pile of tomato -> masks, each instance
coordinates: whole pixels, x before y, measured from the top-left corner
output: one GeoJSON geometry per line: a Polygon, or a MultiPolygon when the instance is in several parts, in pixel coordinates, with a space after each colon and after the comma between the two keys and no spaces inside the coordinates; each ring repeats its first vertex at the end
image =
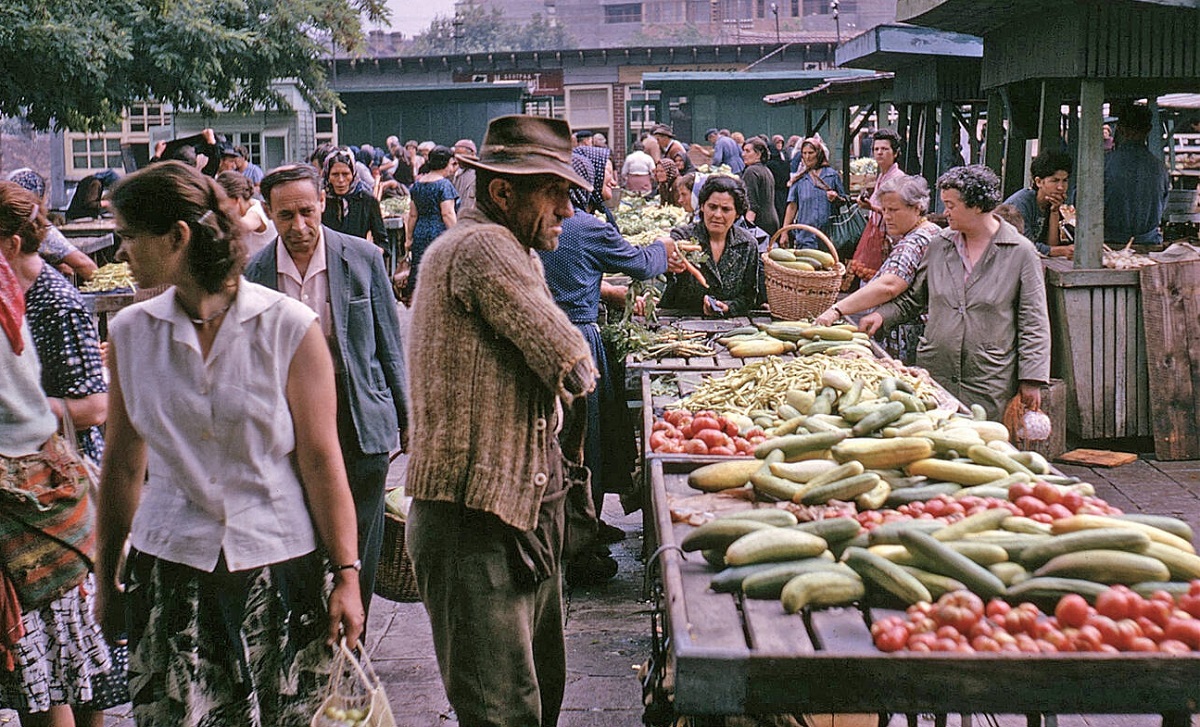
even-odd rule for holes
{"type": "Polygon", "coordinates": [[[1038,482],[1033,484],[1019,483],[1012,485],[1009,489],[1009,498],[1019,510],[1021,515],[1040,522],[1047,523],[1077,514],[1108,515],[1121,515],[1122,511],[1098,497],[1086,495],[1043,482],[1038,482]]]}
{"type": "Polygon", "coordinates": [[[884,523],[914,519],[937,520],[947,524],[952,524],[965,517],[989,509],[1004,508],[1016,515],[1023,514],[1014,504],[1002,499],[990,497],[967,496],[957,499],[947,495],[939,495],[926,501],[920,501],[902,505],[894,509],[886,509],[858,512],[856,517],[865,529],[870,530],[884,523]]]}
{"type": "Polygon", "coordinates": [[[1200,580],[1192,581],[1188,592],[1177,599],[1166,591],[1156,591],[1147,599],[1125,586],[1115,585],[1100,594],[1093,607],[1081,596],[1073,593],[1060,599],[1051,617],[1029,602],[1014,606],[996,598],[985,604],[980,597],[966,590],[945,594],[935,603],[922,602],[909,607],[905,616],[890,616],[876,621],[870,626],[875,645],[882,651],[951,652],[965,653],[990,652],[1048,653],[1067,652],[1154,652],[1178,655],[1200,650],[1200,580]]]}
{"type": "Polygon", "coordinates": [[[752,427],[743,431],[738,422],[710,411],[702,411],[694,414],[684,410],[669,410],[653,424],[649,442],[652,453],[677,453],[728,456],[752,456],[755,446],[766,439],[765,431],[758,427],[752,427]]]}

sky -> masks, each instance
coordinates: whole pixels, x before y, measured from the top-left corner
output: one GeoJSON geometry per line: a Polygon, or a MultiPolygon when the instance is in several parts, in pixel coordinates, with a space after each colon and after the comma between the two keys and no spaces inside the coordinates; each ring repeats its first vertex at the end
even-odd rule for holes
{"type": "Polygon", "coordinates": [[[454,0],[386,0],[391,12],[391,30],[401,32],[410,37],[427,28],[436,15],[446,16],[453,15],[454,7],[454,0]]]}

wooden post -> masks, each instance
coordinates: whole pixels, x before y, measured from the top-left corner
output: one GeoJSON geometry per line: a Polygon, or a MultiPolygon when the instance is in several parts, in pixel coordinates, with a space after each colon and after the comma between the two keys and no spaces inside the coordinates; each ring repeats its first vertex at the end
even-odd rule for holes
{"type": "Polygon", "coordinates": [[[919,151],[920,130],[922,121],[922,106],[914,104],[906,104],[904,108],[908,110],[909,119],[906,137],[902,137],[903,149],[902,153],[903,159],[901,167],[907,175],[920,174],[921,170],[919,151]]]}
{"type": "Polygon", "coordinates": [[[1081,111],[1079,141],[1079,156],[1076,163],[1077,192],[1076,203],[1078,215],[1075,243],[1074,264],[1076,269],[1097,269],[1102,267],[1102,245],[1104,241],[1104,156],[1102,131],[1103,121],[1104,84],[1103,80],[1083,79],[1080,83],[1080,99],[1081,111]]]}
{"type": "Polygon", "coordinates": [[[987,127],[985,131],[984,150],[985,156],[984,163],[998,175],[1002,173],[1004,142],[1004,122],[1005,112],[1002,97],[996,90],[988,92],[987,107],[987,127]]]}
{"type": "Polygon", "coordinates": [[[1045,151],[1057,151],[1061,146],[1061,105],[1057,90],[1052,81],[1043,80],[1041,84],[1041,92],[1040,96],[1038,148],[1039,154],[1045,151]]]}
{"type": "Polygon", "coordinates": [[[1002,179],[1002,198],[1007,198],[1024,186],[1026,147],[1027,138],[1020,128],[1014,128],[1014,124],[1010,116],[1010,125],[1008,130],[1002,179]]]}
{"type": "Polygon", "coordinates": [[[959,125],[955,115],[954,104],[945,101],[940,104],[939,119],[939,159],[938,172],[939,176],[956,164],[954,146],[959,137],[959,125]]]}
{"type": "Polygon", "coordinates": [[[937,113],[938,103],[927,103],[925,107],[925,118],[922,153],[921,158],[923,175],[927,181],[931,190],[935,188],[939,172],[938,167],[936,144],[937,140],[937,113]]]}
{"type": "Polygon", "coordinates": [[[813,124],[813,111],[811,106],[807,102],[804,106],[804,137],[808,138],[812,136],[814,131],[813,124]]]}
{"type": "Polygon", "coordinates": [[[836,104],[830,108],[827,115],[828,120],[822,132],[822,137],[829,150],[831,156],[830,163],[835,166],[842,175],[849,175],[848,162],[844,156],[844,150],[849,148],[846,140],[848,129],[848,110],[845,104],[840,102],[833,102],[836,104]]]}

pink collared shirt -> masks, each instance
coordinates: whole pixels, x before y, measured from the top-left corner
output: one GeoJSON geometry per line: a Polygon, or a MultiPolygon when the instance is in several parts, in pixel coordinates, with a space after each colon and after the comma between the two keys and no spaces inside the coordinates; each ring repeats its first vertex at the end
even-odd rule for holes
{"type": "Polygon", "coordinates": [[[328,339],[332,331],[332,317],[329,299],[329,287],[323,231],[321,229],[317,244],[307,269],[302,276],[280,237],[276,242],[277,274],[278,290],[288,296],[303,303],[317,314],[323,335],[328,339]]]}

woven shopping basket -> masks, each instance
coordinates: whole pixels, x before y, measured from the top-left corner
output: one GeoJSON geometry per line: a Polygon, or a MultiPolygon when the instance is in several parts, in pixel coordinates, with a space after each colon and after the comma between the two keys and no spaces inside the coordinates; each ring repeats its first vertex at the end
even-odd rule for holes
{"type": "Polygon", "coordinates": [[[767,298],[772,317],[784,320],[797,320],[815,317],[835,303],[842,284],[845,268],[840,261],[836,247],[827,235],[818,229],[804,224],[785,225],[773,235],[768,244],[768,252],[762,254],[767,298]],[[788,268],[771,259],[769,255],[770,249],[786,236],[788,232],[796,229],[804,230],[813,234],[824,243],[833,256],[835,261],[833,270],[807,271],[788,268]]]}
{"type": "Polygon", "coordinates": [[[405,547],[405,523],[401,518],[389,512],[385,514],[383,541],[374,586],[375,594],[385,599],[398,602],[415,602],[420,600],[412,564],[405,547]]]}

